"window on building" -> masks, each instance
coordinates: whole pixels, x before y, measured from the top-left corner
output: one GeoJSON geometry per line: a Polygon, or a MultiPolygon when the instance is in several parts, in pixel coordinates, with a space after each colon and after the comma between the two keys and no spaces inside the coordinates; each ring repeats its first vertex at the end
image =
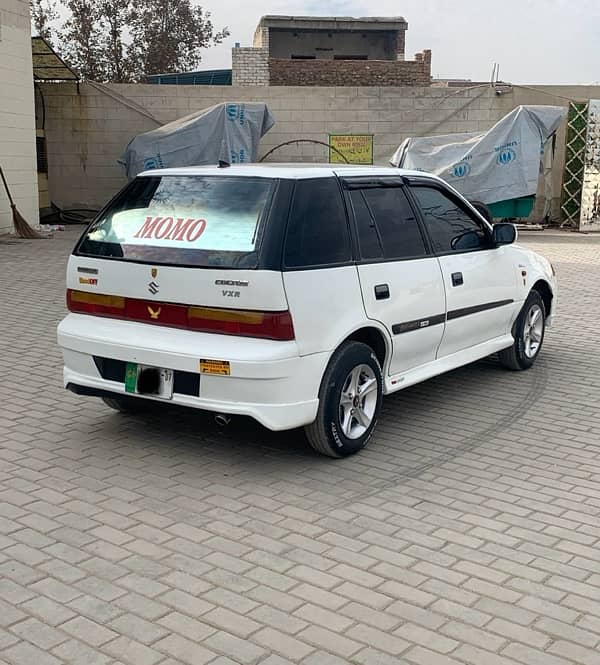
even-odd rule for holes
{"type": "Polygon", "coordinates": [[[368,60],[368,55],[334,55],[334,60],[368,60]]]}
{"type": "Polygon", "coordinates": [[[47,152],[46,141],[45,137],[37,136],[36,139],[37,170],[39,173],[48,174],[47,152]]]}

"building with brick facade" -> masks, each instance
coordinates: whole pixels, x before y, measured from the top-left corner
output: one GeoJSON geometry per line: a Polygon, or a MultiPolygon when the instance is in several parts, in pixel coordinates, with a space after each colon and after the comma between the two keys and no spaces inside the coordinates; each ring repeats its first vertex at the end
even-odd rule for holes
{"type": "Polygon", "coordinates": [[[431,50],[416,54],[414,60],[405,60],[405,34],[409,24],[401,17],[370,17],[366,18],[266,16],[260,20],[256,30],[252,47],[235,47],[232,51],[232,84],[241,86],[429,86],[431,79],[431,50]]]}

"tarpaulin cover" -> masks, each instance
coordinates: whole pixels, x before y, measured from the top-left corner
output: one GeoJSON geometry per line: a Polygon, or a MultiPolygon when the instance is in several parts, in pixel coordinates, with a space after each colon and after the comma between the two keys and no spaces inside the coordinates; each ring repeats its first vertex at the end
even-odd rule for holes
{"type": "Polygon", "coordinates": [[[274,118],[265,103],[243,103],[222,103],[191,114],[153,130],[138,135],[128,145],[123,156],[117,161],[124,166],[128,177],[132,178],[142,171],[150,169],[194,165],[216,164],[220,161],[235,163],[256,162],[260,138],[274,125],[274,118]]]}
{"type": "Polygon", "coordinates": [[[489,131],[478,133],[464,133],[406,139],[399,147],[390,161],[393,166],[430,172],[439,176],[469,199],[492,203],[536,194],[545,144],[566,116],[567,108],[552,106],[529,105],[517,107],[494,125],[489,131]]]}

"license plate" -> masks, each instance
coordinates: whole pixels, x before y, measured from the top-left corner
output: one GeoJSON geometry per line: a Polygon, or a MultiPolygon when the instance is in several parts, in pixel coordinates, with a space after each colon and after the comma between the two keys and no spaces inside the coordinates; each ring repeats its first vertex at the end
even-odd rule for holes
{"type": "Polygon", "coordinates": [[[162,368],[158,368],[129,362],[126,366],[125,381],[125,391],[129,393],[152,396],[164,399],[172,399],[173,392],[174,374],[173,370],[162,368]]]}

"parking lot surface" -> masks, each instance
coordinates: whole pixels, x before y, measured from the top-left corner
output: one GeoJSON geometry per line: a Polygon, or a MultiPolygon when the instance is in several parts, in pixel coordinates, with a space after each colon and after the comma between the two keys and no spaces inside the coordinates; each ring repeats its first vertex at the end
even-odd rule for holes
{"type": "Polygon", "coordinates": [[[527,234],[521,241],[552,259],[561,285],[559,316],[534,369],[521,373],[505,372],[493,357],[387,397],[378,429],[368,449],[353,458],[336,461],[312,453],[301,432],[271,433],[250,420],[238,419],[222,431],[208,414],[163,407],[138,417],[118,415],[97,400],[64,392],[54,329],[64,314],[64,267],[79,229],[70,228],[49,241],[0,240],[0,665],[209,664],[410,665],[599,665],[600,657],[600,238],[563,234],[527,234]]]}

